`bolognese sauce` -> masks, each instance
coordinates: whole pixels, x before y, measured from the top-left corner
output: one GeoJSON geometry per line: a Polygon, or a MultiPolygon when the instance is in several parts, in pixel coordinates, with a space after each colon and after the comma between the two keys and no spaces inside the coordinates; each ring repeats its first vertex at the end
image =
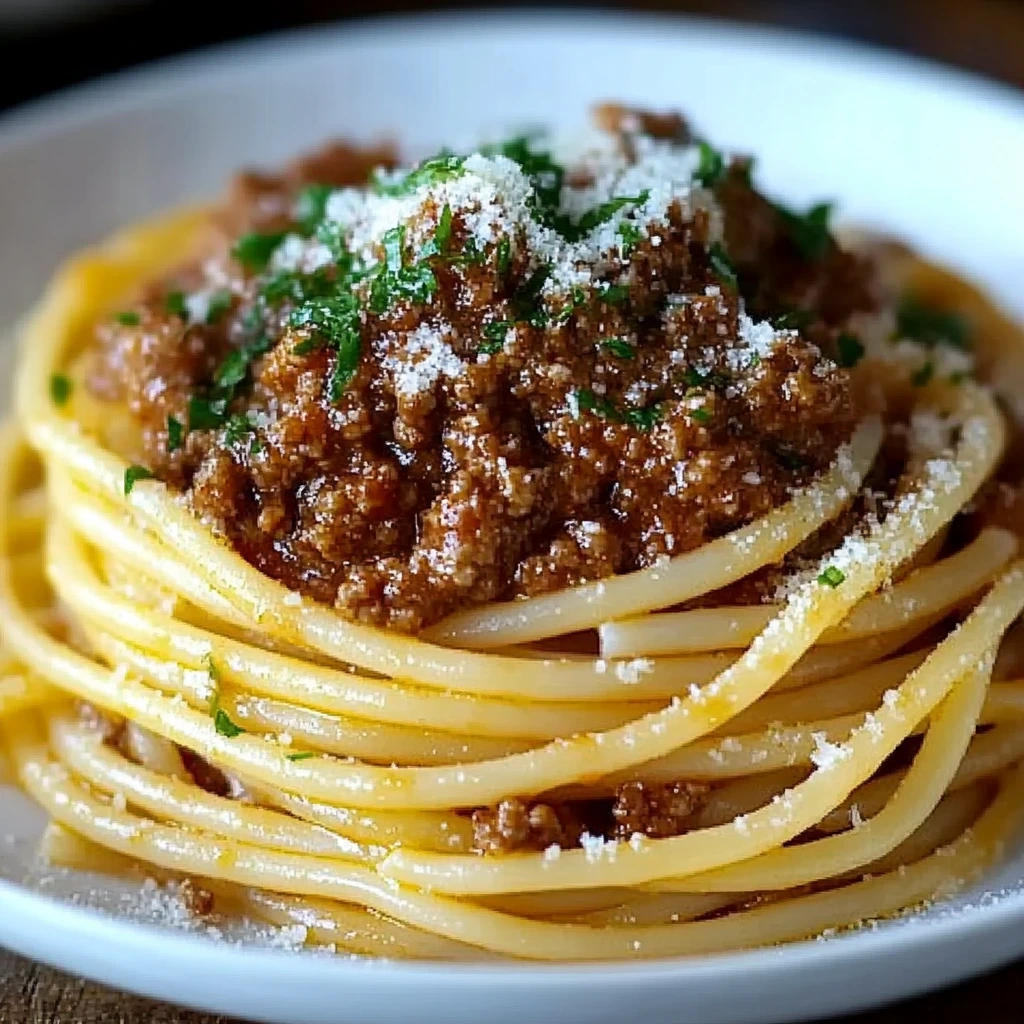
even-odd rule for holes
{"type": "Polygon", "coordinates": [[[842,329],[852,314],[871,309],[866,266],[832,240],[826,206],[800,214],[765,199],[751,184],[749,162],[726,160],[707,143],[695,143],[683,121],[605,107],[598,114],[601,130],[576,141],[518,137],[466,157],[444,154],[396,173],[389,151],[333,146],[273,176],[239,177],[218,217],[219,234],[198,260],[100,328],[88,379],[95,396],[126,405],[137,428],[134,458],[149,472],[185,492],[193,509],[263,572],[359,621],[415,632],[464,607],[563,588],[657,563],[760,517],[830,463],[859,417],[850,371],[860,344],[842,329]]]}

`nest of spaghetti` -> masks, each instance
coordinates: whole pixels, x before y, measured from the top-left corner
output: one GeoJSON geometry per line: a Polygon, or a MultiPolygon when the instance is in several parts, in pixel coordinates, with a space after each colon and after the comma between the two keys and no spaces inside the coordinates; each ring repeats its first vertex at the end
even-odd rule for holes
{"type": "Polygon", "coordinates": [[[727,158],[677,118],[604,106],[592,132],[517,138],[397,169],[390,150],[331,146],[275,175],[241,175],[222,204],[137,225],[65,265],[24,327],[15,418],[4,430],[0,468],[0,592],[5,673],[0,682],[0,730],[20,783],[51,815],[43,852],[63,864],[191,886],[198,912],[258,917],[343,953],[433,959],[601,960],[692,955],[800,940],[912,909],[971,884],[996,860],[1024,817],[1024,654],[1019,432],[1024,356],[1020,332],[974,287],[887,241],[836,237],[827,203],[799,211],[760,194],[749,158],[727,158]]]}

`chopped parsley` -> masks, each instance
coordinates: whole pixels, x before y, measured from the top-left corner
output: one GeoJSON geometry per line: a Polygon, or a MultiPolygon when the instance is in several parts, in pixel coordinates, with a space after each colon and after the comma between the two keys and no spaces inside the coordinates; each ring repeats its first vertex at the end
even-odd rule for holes
{"type": "Polygon", "coordinates": [[[564,233],[571,227],[558,212],[565,171],[562,166],[554,162],[549,153],[531,147],[530,139],[525,136],[520,136],[494,146],[485,147],[481,152],[486,156],[501,155],[517,163],[524,174],[530,179],[534,192],[532,201],[533,211],[540,222],[564,233]]]}
{"type": "Polygon", "coordinates": [[[775,204],[774,208],[781,219],[791,240],[804,259],[813,262],[820,260],[827,254],[832,241],[829,224],[833,209],[833,203],[824,202],[813,205],[806,214],[800,214],[781,204],[775,204]]]}
{"type": "Polygon", "coordinates": [[[941,310],[927,304],[913,295],[903,297],[897,311],[895,338],[913,340],[927,347],[947,346],[964,351],[970,351],[970,329],[964,318],[955,312],[941,310]]]}
{"type": "Polygon", "coordinates": [[[702,141],[699,144],[699,165],[694,174],[694,179],[705,188],[711,188],[721,180],[725,170],[725,164],[722,154],[706,142],[702,141]]]}
{"type": "Polygon", "coordinates": [[[140,318],[139,312],[132,310],[118,312],[115,316],[115,320],[120,324],[124,326],[136,326],[140,324],[140,318]]]}
{"type": "Polygon", "coordinates": [[[207,325],[214,325],[230,310],[232,303],[232,293],[226,289],[219,289],[212,294],[208,300],[205,320],[207,325]]]}
{"type": "Polygon", "coordinates": [[[215,372],[215,380],[218,387],[225,388],[232,388],[241,382],[245,377],[248,371],[249,360],[245,349],[235,349],[226,356],[215,372]]]}
{"type": "Polygon", "coordinates": [[[478,352],[485,354],[494,354],[502,350],[508,331],[514,326],[512,321],[505,320],[490,323],[484,326],[483,330],[484,340],[478,346],[478,352]]]}
{"type": "Polygon", "coordinates": [[[512,311],[517,321],[528,323],[536,327],[544,327],[548,321],[548,315],[540,300],[540,294],[550,274],[550,266],[542,265],[535,270],[526,281],[521,284],[511,301],[512,311]]]}
{"type": "Polygon", "coordinates": [[[316,757],[316,753],[309,751],[301,751],[299,752],[289,753],[285,755],[287,760],[293,762],[302,761],[316,757]]]}
{"type": "Polygon", "coordinates": [[[183,447],[185,433],[183,424],[172,415],[168,415],[166,423],[167,427],[167,448],[168,452],[173,452],[183,447]]]}
{"type": "Polygon", "coordinates": [[[862,359],[865,353],[865,347],[857,337],[851,333],[843,332],[838,335],[836,342],[838,361],[840,366],[847,368],[852,368],[862,359]]]}
{"type": "Polygon", "coordinates": [[[601,341],[600,346],[618,359],[629,360],[635,359],[636,355],[636,350],[629,342],[622,338],[617,337],[601,341]]]}
{"type": "Polygon", "coordinates": [[[182,319],[187,321],[189,317],[189,313],[184,293],[178,290],[169,292],[165,297],[164,305],[167,312],[182,319]]]}
{"type": "Polygon", "coordinates": [[[232,251],[233,257],[248,271],[258,273],[264,270],[273,254],[285,237],[286,232],[274,232],[270,233],[252,232],[242,236],[236,241],[232,251]]]}
{"type": "Polygon", "coordinates": [[[439,255],[447,253],[451,242],[453,215],[450,205],[446,203],[433,236],[433,245],[439,255]]]}
{"type": "Polygon", "coordinates": [[[621,305],[626,303],[630,297],[630,289],[628,285],[612,284],[606,284],[598,287],[597,296],[601,302],[611,305],[621,305]]]}
{"type": "Polygon", "coordinates": [[[511,242],[508,236],[502,236],[498,243],[497,248],[496,268],[499,280],[504,281],[507,277],[511,268],[511,242]]]}
{"type": "Polygon", "coordinates": [[[631,221],[626,220],[620,223],[618,227],[618,234],[621,239],[621,251],[623,259],[628,259],[640,241],[644,237],[644,233],[640,227],[631,221]]]}
{"type": "Polygon", "coordinates": [[[553,318],[553,322],[558,325],[564,324],[570,320],[577,309],[587,305],[588,297],[586,292],[581,286],[574,286],[570,291],[569,295],[565,304],[553,318]]]}
{"type": "Polygon", "coordinates": [[[379,314],[387,312],[399,299],[407,299],[420,304],[426,303],[437,292],[437,281],[432,269],[424,261],[408,265],[404,261],[404,244],[405,228],[403,224],[386,232],[382,239],[385,256],[384,266],[371,281],[369,307],[372,312],[379,314]]]}
{"type": "Polygon", "coordinates": [[[641,206],[650,199],[650,189],[645,189],[636,195],[615,197],[584,213],[574,227],[573,234],[582,235],[611,219],[619,210],[628,205],[641,206]]]}
{"type": "Polygon", "coordinates": [[[230,717],[220,706],[220,677],[211,655],[206,655],[205,664],[211,687],[211,693],[209,703],[209,712],[214,721],[215,729],[218,734],[230,738],[234,738],[246,731],[234,723],[230,717]]]}
{"type": "Polygon", "coordinates": [[[691,419],[700,424],[704,425],[710,422],[712,418],[711,412],[705,406],[701,406],[694,409],[690,410],[689,414],[691,419]]]}
{"type": "Polygon", "coordinates": [[[215,729],[218,734],[230,738],[234,738],[246,731],[236,724],[223,709],[217,708],[214,714],[214,719],[215,729]]]}
{"type": "Polygon", "coordinates": [[[459,176],[463,171],[464,158],[447,153],[443,153],[422,162],[406,174],[398,176],[376,173],[371,182],[372,189],[379,195],[398,197],[408,195],[421,187],[436,184],[459,176]]]}
{"type": "Polygon", "coordinates": [[[209,397],[194,395],[189,398],[188,409],[188,431],[216,429],[223,424],[227,416],[228,399],[224,397],[209,397]]]}
{"type": "Polygon", "coordinates": [[[237,413],[229,417],[226,424],[225,435],[225,440],[230,444],[235,444],[244,441],[254,430],[253,424],[249,420],[245,414],[237,413]]]}
{"type": "Polygon", "coordinates": [[[49,385],[50,395],[53,402],[59,407],[64,406],[70,398],[73,390],[73,383],[70,377],[62,373],[53,373],[50,377],[49,385]]]}
{"type": "Polygon", "coordinates": [[[817,582],[822,585],[835,589],[846,580],[845,572],[834,566],[828,566],[821,572],[817,578],[817,582]]]}
{"type": "Polygon", "coordinates": [[[310,184],[302,189],[297,197],[294,210],[294,220],[301,234],[308,237],[314,234],[320,222],[324,220],[328,199],[334,190],[333,186],[322,184],[310,184]]]}
{"type": "Polygon", "coordinates": [[[738,284],[736,272],[724,249],[723,245],[719,242],[715,242],[708,248],[708,261],[714,275],[722,284],[731,289],[736,289],[738,284]]]}
{"type": "MultiPolygon", "coordinates": [[[[290,326],[306,329],[313,333],[310,345],[324,344],[335,352],[334,364],[328,384],[328,394],[332,402],[337,402],[357,371],[361,355],[361,324],[358,301],[352,292],[340,292],[333,298],[324,298],[312,300],[294,310],[289,319],[290,326]]],[[[301,343],[295,347],[297,352],[306,343],[301,343]]]]}
{"type": "Polygon", "coordinates": [[[729,375],[711,370],[707,371],[702,371],[695,367],[688,367],[683,378],[688,387],[692,389],[704,389],[719,390],[725,388],[730,382],[729,375]]]}
{"type": "Polygon", "coordinates": [[[916,387],[924,387],[930,383],[934,377],[935,371],[935,367],[933,362],[929,360],[916,370],[911,377],[911,383],[916,387]]]}
{"type": "Polygon", "coordinates": [[[577,389],[569,395],[570,410],[575,418],[579,419],[582,413],[591,412],[612,422],[625,424],[648,432],[662,418],[662,411],[658,403],[643,407],[630,407],[622,410],[612,401],[605,397],[596,395],[591,389],[577,389]]]}
{"type": "Polygon", "coordinates": [[[136,482],[140,480],[152,479],[154,475],[150,470],[141,465],[133,464],[127,468],[124,474],[123,487],[125,496],[128,496],[132,491],[136,482]]]}

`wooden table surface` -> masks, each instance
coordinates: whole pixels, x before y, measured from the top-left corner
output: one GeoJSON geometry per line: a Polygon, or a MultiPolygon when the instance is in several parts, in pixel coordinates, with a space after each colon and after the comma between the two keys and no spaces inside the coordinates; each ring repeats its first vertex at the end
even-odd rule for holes
{"type": "MultiPolygon", "coordinates": [[[[652,0],[622,6],[685,10],[832,32],[906,49],[957,64],[1024,87],[1024,3],[1007,0],[864,0],[848,5],[797,3],[785,0],[652,0]]],[[[245,28],[231,10],[229,24],[204,2],[202,17],[181,17],[196,0],[149,0],[153,24],[146,26],[143,4],[122,6],[124,24],[99,22],[55,30],[50,39],[39,39],[48,59],[25,62],[25,68],[0,90],[0,107],[125,63],[132,63],[236,35],[245,28]],[[60,52],[73,39],[60,60],[49,59],[54,49],[60,52]],[[125,34],[134,40],[130,50],[121,45],[125,34]]],[[[226,1019],[193,1013],[115,992],[0,951],[0,1024],[215,1024],[226,1019]]],[[[939,994],[847,1019],[852,1024],[900,1024],[925,1020],[932,1024],[1019,1024],[1024,1018],[1020,994],[1024,984],[1024,962],[939,994]]],[[[249,32],[285,27],[292,21],[312,20],[372,9],[421,8],[435,5],[428,0],[368,3],[357,0],[293,0],[293,4],[251,9],[249,32]]],[[[0,37],[0,54],[25,54],[26,39],[0,37]]]]}

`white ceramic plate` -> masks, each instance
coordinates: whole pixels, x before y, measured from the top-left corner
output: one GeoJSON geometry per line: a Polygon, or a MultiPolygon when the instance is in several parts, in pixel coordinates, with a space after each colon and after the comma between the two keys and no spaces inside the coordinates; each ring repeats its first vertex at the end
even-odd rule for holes
{"type": "MultiPolygon", "coordinates": [[[[716,141],[757,153],[759,182],[792,200],[837,198],[847,219],[886,228],[984,282],[1022,316],[1024,192],[1024,99],[955,72],[824,40],[683,20],[594,16],[473,16],[381,21],[222,49],[109,80],[27,108],[0,126],[0,322],[9,325],[36,297],[57,261],[72,249],[159,207],[215,192],[240,164],[272,164],[333,135],[369,139],[393,133],[415,150],[468,141],[494,128],[546,122],[577,123],[596,99],[683,108],[716,141]]],[[[637,965],[464,967],[362,962],[262,948],[276,937],[262,933],[229,934],[220,942],[170,926],[172,906],[104,880],[41,872],[31,864],[31,846],[42,820],[17,793],[0,785],[0,854],[0,943],[64,968],[147,995],[264,1021],[347,1024],[501,1024],[524,1019],[569,1022],[620,1021],[625,1015],[670,1024],[757,1024],[851,1011],[951,982],[1024,953],[1024,850],[1002,868],[986,888],[945,909],[841,938],[734,955],[637,965]]]]}

